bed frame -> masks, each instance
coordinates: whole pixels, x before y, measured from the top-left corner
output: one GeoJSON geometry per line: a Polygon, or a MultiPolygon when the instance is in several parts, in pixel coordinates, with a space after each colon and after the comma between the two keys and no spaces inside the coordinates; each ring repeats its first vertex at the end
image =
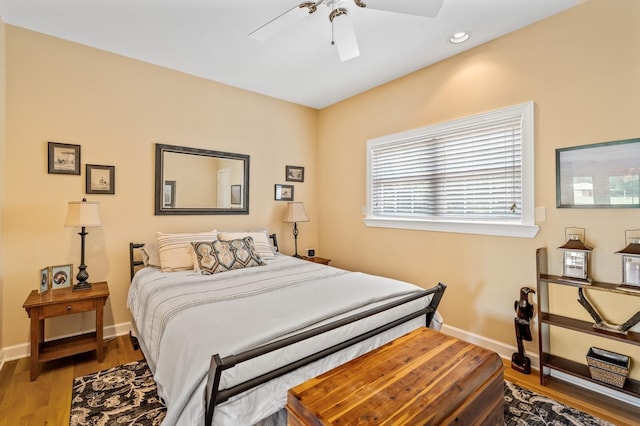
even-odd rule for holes
{"type": "MultiPolygon", "coordinates": [[[[401,324],[422,316],[425,316],[425,326],[429,327],[447,286],[440,283],[434,287],[392,302],[332,322],[234,355],[222,357],[218,354],[212,354],[205,392],[204,401],[206,405],[205,426],[211,426],[214,412],[216,406],[232,397],[285,374],[358,343],[401,324]],[[431,301],[428,306],[394,321],[308,356],[227,389],[219,389],[220,381],[223,371],[232,368],[238,364],[330,331],[429,295],[433,295],[431,301]]],[[[135,255],[135,251],[141,249],[144,244],[130,243],[130,262],[132,279],[137,268],[144,265],[140,257],[135,255]]],[[[275,234],[269,235],[277,251],[277,242],[275,234]]],[[[132,341],[137,349],[137,339],[132,335],[132,341]]]]}

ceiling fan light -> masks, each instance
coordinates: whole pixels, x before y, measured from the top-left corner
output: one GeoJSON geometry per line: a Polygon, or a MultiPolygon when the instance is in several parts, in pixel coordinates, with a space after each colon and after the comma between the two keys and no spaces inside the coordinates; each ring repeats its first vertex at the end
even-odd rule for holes
{"type": "Polygon", "coordinates": [[[450,43],[457,44],[467,41],[470,37],[470,33],[466,32],[458,32],[454,34],[453,34],[450,39],[449,38],[450,43]]]}

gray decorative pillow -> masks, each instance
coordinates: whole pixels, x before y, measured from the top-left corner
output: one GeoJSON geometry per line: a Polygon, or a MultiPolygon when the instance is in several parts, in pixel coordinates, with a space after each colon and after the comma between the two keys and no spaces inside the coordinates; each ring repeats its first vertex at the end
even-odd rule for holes
{"type": "Polygon", "coordinates": [[[252,237],[248,236],[243,238],[229,241],[224,241],[216,240],[213,244],[214,250],[220,264],[230,270],[256,266],[260,266],[265,264],[258,253],[254,245],[252,237]]]}
{"type": "Polygon", "coordinates": [[[254,245],[252,237],[247,237],[228,241],[224,241],[216,240],[212,242],[196,242],[192,243],[194,251],[194,265],[196,272],[207,275],[231,270],[264,265],[265,263],[260,257],[254,245]]]}
{"type": "Polygon", "coordinates": [[[205,275],[208,275],[226,271],[229,270],[221,265],[220,265],[213,246],[214,242],[192,242],[191,244],[193,249],[194,267],[195,272],[205,275]]]}

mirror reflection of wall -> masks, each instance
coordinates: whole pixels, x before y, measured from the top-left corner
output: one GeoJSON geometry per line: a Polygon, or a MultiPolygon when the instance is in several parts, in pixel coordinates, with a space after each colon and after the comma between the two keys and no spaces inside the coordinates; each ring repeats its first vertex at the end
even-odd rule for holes
{"type": "Polygon", "coordinates": [[[217,196],[216,190],[217,186],[217,182],[218,158],[193,155],[185,153],[165,152],[164,157],[163,177],[165,181],[174,181],[180,188],[180,192],[175,194],[172,208],[181,207],[204,208],[218,207],[216,202],[217,196]]]}
{"type": "Polygon", "coordinates": [[[156,214],[248,214],[248,195],[246,191],[249,173],[249,156],[245,155],[199,149],[156,144],[156,214]],[[237,188],[244,188],[239,193],[237,188]],[[231,188],[236,188],[234,193],[231,188]]]}

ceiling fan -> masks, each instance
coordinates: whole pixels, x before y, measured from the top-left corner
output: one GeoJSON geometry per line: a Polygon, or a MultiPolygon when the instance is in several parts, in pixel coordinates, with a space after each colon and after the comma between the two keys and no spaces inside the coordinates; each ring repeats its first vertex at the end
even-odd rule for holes
{"type": "MultiPolygon", "coordinates": [[[[329,10],[328,18],[331,26],[332,36],[331,43],[336,45],[340,59],[343,62],[359,56],[359,50],[353,25],[349,16],[349,11],[345,6],[346,0],[319,0],[300,3],[251,32],[249,36],[260,41],[264,41],[305,16],[318,12],[318,7],[324,4],[329,10]]],[[[428,17],[435,17],[439,12],[445,0],[353,0],[356,7],[374,9],[398,13],[428,17]]]]}

